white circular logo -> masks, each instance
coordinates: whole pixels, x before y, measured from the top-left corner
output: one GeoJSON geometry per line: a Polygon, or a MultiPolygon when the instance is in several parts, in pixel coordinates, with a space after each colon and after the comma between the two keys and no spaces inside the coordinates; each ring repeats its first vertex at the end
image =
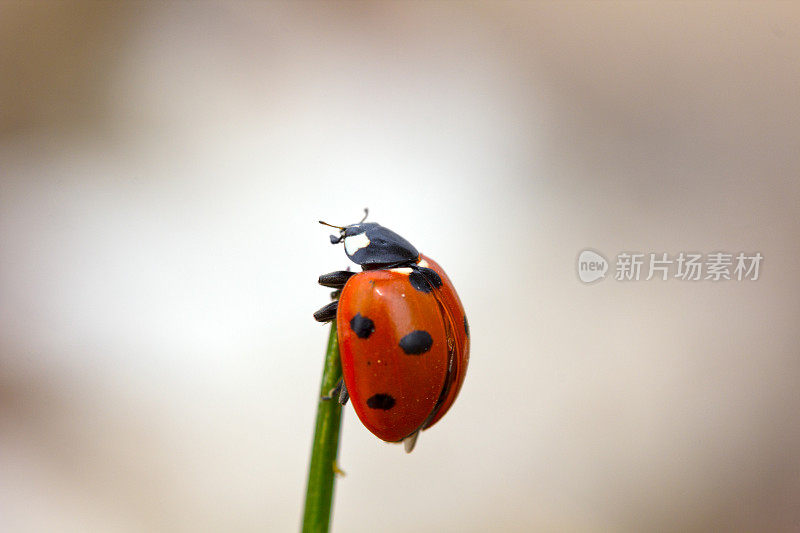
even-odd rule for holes
{"type": "Polygon", "coordinates": [[[609,266],[608,261],[600,254],[592,250],[586,249],[579,254],[577,262],[577,270],[579,279],[585,283],[591,283],[604,278],[609,266]]]}

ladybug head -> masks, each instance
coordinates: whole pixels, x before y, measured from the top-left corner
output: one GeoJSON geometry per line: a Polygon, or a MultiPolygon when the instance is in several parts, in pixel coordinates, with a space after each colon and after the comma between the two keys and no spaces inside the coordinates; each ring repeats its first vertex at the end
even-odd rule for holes
{"type": "Polygon", "coordinates": [[[364,270],[375,269],[415,262],[419,258],[419,253],[414,246],[402,237],[377,223],[364,223],[368,212],[365,208],[365,216],[360,222],[342,227],[332,225],[319,220],[321,224],[339,229],[339,236],[330,235],[331,244],[337,244],[344,241],[345,252],[350,259],[357,264],[361,265],[364,270]]]}

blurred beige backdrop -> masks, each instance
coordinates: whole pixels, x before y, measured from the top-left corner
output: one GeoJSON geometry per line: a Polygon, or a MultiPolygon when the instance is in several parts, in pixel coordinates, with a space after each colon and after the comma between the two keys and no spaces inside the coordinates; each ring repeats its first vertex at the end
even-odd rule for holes
{"type": "Polygon", "coordinates": [[[413,455],[374,439],[347,408],[339,460],[348,475],[337,483],[334,532],[575,531],[800,531],[800,281],[800,105],[800,10],[797,3],[209,3],[131,4],[2,2],[0,14],[0,527],[4,531],[192,531],[282,532],[298,530],[326,331],[310,317],[329,294],[314,283],[319,273],[346,267],[346,259],[315,220],[350,224],[369,205],[372,218],[402,234],[445,266],[469,312],[473,336],[472,364],[461,397],[444,421],[422,436],[413,455]],[[765,257],[757,282],[606,281],[583,286],[575,274],[575,257],[588,246],[613,259],[618,252],[759,252],[765,257]]]}

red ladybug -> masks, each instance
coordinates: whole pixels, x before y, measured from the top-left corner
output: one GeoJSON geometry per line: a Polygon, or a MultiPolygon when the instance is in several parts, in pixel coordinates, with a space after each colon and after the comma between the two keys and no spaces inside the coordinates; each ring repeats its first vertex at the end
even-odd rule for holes
{"type": "Polygon", "coordinates": [[[337,387],[342,405],[349,397],[360,420],[377,437],[390,442],[403,441],[407,452],[412,451],[419,431],[433,426],[451,407],[463,383],[469,359],[469,327],[463,307],[453,285],[443,270],[435,261],[421,254],[407,240],[377,223],[362,222],[342,227],[321,223],[339,229],[339,236],[330,236],[333,245],[343,241],[347,256],[362,268],[363,272],[338,271],[320,276],[319,284],[342,290],[338,299],[314,313],[316,321],[327,322],[336,319],[344,381],[337,387]]]}

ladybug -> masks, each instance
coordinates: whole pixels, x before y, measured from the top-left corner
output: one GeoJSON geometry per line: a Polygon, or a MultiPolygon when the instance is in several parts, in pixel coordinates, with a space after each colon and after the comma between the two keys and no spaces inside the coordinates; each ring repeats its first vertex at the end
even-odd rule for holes
{"type": "Polygon", "coordinates": [[[469,359],[469,326],[463,307],[452,283],[438,263],[421,253],[406,239],[377,223],[365,222],[367,210],[361,222],[342,227],[319,222],[339,230],[339,236],[330,236],[331,244],[343,243],[347,257],[362,268],[362,272],[338,271],[319,276],[319,284],[339,290],[339,299],[316,311],[314,318],[321,323],[336,320],[343,378],[330,395],[338,394],[340,403],[345,404],[349,397],[359,419],[376,437],[389,442],[403,442],[407,453],[413,450],[419,432],[432,426],[441,419],[453,404],[464,381],[469,359]]]}

